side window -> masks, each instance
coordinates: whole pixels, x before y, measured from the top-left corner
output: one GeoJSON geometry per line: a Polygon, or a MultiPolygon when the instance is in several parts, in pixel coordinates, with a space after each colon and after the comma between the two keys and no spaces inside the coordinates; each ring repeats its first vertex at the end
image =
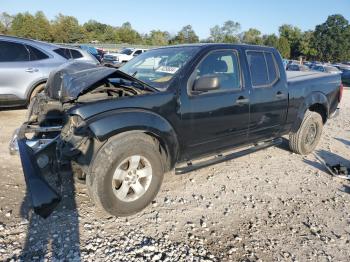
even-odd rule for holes
{"type": "Polygon", "coordinates": [[[208,92],[232,91],[241,89],[240,80],[240,72],[237,52],[230,50],[223,50],[221,51],[216,51],[212,52],[202,60],[196,68],[191,78],[194,80],[192,88],[196,80],[203,76],[209,76],[207,75],[215,76],[219,78],[219,89],[210,91],[208,92]]]}
{"type": "Polygon", "coordinates": [[[276,63],[273,54],[269,52],[264,52],[268,70],[269,81],[269,84],[273,83],[278,77],[278,75],[276,69],[276,63]]]}
{"type": "Polygon", "coordinates": [[[77,59],[83,57],[83,55],[77,50],[71,49],[70,51],[73,59],[77,59]]]}
{"type": "Polygon", "coordinates": [[[139,50],[135,51],[133,55],[136,56],[142,53],[142,50],[139,50]]]}
{"type": "Polygon", "coordinates": [[[29,61],[29,53],[27,49],[23,44],[11,42],[4,41],[0,41],[0,62],[14,62],[29,61]]]}
{"type": "Polygon", "coordinates": [[[49,56],[44,53],[36,48],[33,47],[29,45],[26,45],[26,46],[30,53],[30,61],[41,60],[49,58],[49,56]]]}
{"type": "Polygon", "coordinates": [[[253,51],[247,51],[247,58],[250,71],[251,79],[253,87],[265,87],[270,85],[277,80],[278,76],[276,69],[276,63],[273,54],[269,52],[253,51]]]}
{"type": "Polygon", "coordinates": [[[264,54],[263,52],[258,52],[251,51],[247,52],[247,58],[251,76],[251,79],[253,87],[263,86],[268,84],[268,74],[267,67],[265,59],[264,54]]]}
{"type": "Polygon", "coordinates": [[[65,48],[60,48],[56,49],[53,51],[66,59],[70,59],[72,58],[69,49],[65,48]]]}

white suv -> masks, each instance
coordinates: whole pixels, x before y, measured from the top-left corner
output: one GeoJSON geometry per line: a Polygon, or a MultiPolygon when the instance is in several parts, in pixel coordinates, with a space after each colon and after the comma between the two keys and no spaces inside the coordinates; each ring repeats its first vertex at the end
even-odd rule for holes
{"type": "Polygon", "coordinates": [[[124,49],[118,53],[109,53],[104,55],[103,60],[103,64],[107,66],[118,67],[120,67],[130,60],[136,56],[137,56],[142,53],[147,51],[147,49],[130,48],[126,48],[124,49]]]}

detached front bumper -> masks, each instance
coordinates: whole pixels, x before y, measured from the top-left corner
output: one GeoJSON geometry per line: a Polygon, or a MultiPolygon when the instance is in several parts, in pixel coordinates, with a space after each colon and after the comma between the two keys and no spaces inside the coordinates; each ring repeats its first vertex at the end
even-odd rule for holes
{"type": "MultiPolygon", "coordinates": [[[[55,152],[56,145],[58,137],[51,139],[27,139],[25,135],[28,130],[33,131],[33,127],[26,124],[24,124],[20,129],[16,130],[10,143],[10,153],[13,154],[18,150],[21,160],[24,175],[28,193],[31,199],[34,212],[44,218],[48,217],[56,207],[61,200],[61,196],[49,184],[44,178],[45,173],[43,171],[49,164],[51,157],[51,163],[55,161],[53,152],[55,152]]],[[[56,126],[53,130],[57,130],[56,126]]]]}

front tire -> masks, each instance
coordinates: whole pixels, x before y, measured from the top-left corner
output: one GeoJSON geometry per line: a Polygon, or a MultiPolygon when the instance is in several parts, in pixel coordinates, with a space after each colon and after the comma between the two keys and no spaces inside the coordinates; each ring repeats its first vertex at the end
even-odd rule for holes
{"type": "Polygon", "coordinates": [[[40,93],[44,91],[46,84],[47,83],[43,83],[35,87],[30,96],[29,100],[29,104],[31,103],[36,96],[40,93]]]}
{"type": "Polygon", "coordinates": [[[290,133],[289,138],[289,146],[292,151],[299,154],[304,155],[310,154],[316,147],[321,137],[323,126],[323,121],[321,116],[319,113],[307,110],[305,114],[302,122],[297,132],[290,133]]]}
{"type": "Polygon", "coordinates": [[[91,171],[87,178],[87,187],[90,195],[97,206],[112,215],[117,216],[128,216],[136,213],[140,211],[150,204],[157,194],[163,181],[164,171],[164,162],[159,151],[159,145],[152,137],[142,134],[122,134],[111,138],[98,152],[92,164],[91,171]]]}

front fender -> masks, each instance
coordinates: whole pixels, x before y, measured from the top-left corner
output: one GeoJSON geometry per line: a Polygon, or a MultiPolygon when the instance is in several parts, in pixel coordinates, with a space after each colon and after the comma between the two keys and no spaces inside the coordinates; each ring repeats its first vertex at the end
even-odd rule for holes
{"type": "Polygon", "coordinates": [[[308,95],[298,109],[297,118],[293,125],[292,130],[293,132],[297,132],[303,120],[305,113],[312,105],[319,104],[324,107],[326,114],[327,119],[329,115],[329,103],[326,96],[321,92],[312,92],[312,93],[308,95]]]}
{"type": "Polygon", "coordinates": [[[168,154],[170,169],[174,166],[177,158],[179,147],[177,136],[174,129],[168,121],[158,114],[144,110],[137,110],[133,109],[131,110],[121,110],[111,111],[97,115],[86,121],[87,125],[98,140],[103,141],[114,135],[129,131],[141,131],[147,133],[149,133],[158,138],[168,154]]]}

